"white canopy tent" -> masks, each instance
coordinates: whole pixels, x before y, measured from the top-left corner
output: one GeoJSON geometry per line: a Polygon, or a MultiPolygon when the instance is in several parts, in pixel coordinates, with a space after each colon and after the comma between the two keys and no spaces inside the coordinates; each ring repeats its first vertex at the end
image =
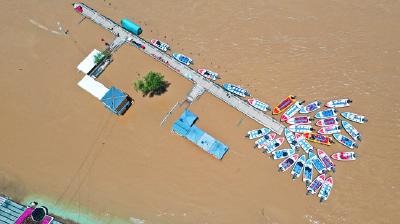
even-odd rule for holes
{"type": "Polygon", "coordinates": [[[93,78],[87,75],[86,74],[82,80],[78,82],[78,86],[85,90],[100,100],[101,100],[104,95],[109,91],[109,89],[99,82],[97,81],[93,78]]]}
{"type": "Polygon", "coordinates": [[[101,55],[101,52],[96,49],[94,49],[77,67],[77,69],[85,74],[88,74],[96,65],[95,60],[95,56],[100,53],[101,55]]]}

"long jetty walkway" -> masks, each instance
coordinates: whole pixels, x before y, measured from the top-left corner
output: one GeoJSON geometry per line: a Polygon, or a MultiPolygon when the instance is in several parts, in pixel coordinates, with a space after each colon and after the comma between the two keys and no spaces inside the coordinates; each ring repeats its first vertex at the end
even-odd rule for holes
{"type": "Polygon", "coordinates": [[[135,45],[145,53],[152,57],[193,82],[197,85],[202,87],[206,91],[235,108],[262,125],[269,128],[276,133],[281,134],[284,128],[284,126],[273,118],[254,108],[242,99],[228,92],[221,86],[205,78],[189,67],[179,62],[169,55],[159,50],[151,44],[138,36],[128,31],[110,19],[102,15],[95,10],[82,3],[74,3],[73,5],[75,9],[79,6],[83,10],[75,10],[85,17],[90,19],[97,24],[113,33],[117,37],[111,45],[114,52],[123,44],[127,42],[133,45],[135,45]]]}

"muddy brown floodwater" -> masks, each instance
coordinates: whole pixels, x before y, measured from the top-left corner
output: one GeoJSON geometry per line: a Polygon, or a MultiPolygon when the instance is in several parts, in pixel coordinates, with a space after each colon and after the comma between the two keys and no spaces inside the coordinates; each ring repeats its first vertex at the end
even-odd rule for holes
{"type": "MultiPolygon", "coordinates": [[[[274,106],[290,93],[309,102],[318,99],[325,102],[331,99],[349,97],[355,102],[347,110],[366,115],[370,121],[364,125],[354,124],[364,137],[357,151],[361,157],[355,162],[337,162],[337,172],[333,174],[335,185],[328,201],[321,205],[315,196],[305,196],[304,184],[299,181],[291,181],[288,173],[277,173],[277,161],[272,161],[258,151],[252,149],[253,143],[243,137],[248,130],[258,128],[258,124],[208,94],[204,95],[189,108],[199,116],[198,126],[228,145],[230,149],[222,161],[216,160],[188,141],[171,133],[170,126],[184,108],[181,108],[160,129],[159,124],[164,116],[175,103],[182,100],[191,87],[191,83],[131,46],[124,46],[114,55],[114,61],[99,79],[107,86],[114,85],[128,93],[136,101],[124,117],[114,116],[95,99],[76,85],[83,75],[76,71],[77,64],[94,48],[104,49],[102,38],[110,42],[112,35],[88,20],[78,23],[82,19],[72,8],[71,1],[32,0],[26,1],[2,1],[0,36],[0,96],[2,107],[0,114],[0,192],[18,198],[33,194],[45,195],[57,201],[66,208],[79,205],[92,211],[100,217],[110,214],[127,220],[132,217],[154,223],[399,223],[400,192],[399,175],[400,104],[398,100],[400,79],[400,2],[367,0],[307,1],[224,0],[218,1],[171,0],[165,1],[91,1],[86,3],[116,21],[126,17],[142,25],[144,39],[158,38],[170,44],[172,49],[192,57],[195,63],[192,68],[208,68],[219,73],[222,78],[219,83],[231,82],[247,88],[253,95],[274,106]],[[132,82],[150,70],[161,72],[171,84],[165,94],[151,98],[143,97],[132,89],[132,82]],[[58,26],[68,29],[68,35],[63,35],[58,26]]],[[[346,149],[336,144],[330,147],[321,146],[328,154],[346,149]]]]}

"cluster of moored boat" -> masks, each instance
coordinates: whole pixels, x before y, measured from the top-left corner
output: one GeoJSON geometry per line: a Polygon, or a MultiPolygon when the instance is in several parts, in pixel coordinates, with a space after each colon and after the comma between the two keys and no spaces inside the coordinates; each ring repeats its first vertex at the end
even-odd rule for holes
{"type": "Polygon", "coordinates": [[[249,131],[246,136],[248,139],[256,139],[254,148],[262,149],[264,153],[269,154],[271,158],[276,160],[283,159],[283,161],[278,165],[279,171],[284,172],[292,167],[291,172],[293,181],[303,175],[302,179],[306,184],[307,194],[317,194],[321,202],[327,200],[333,187],[333,178],[330,174],[336,172],[335,165],[332,160],[345,161],[357,160],[358,155],[353,151],[345,151],[333,153],[329,156],[326,152],[318,147],[314,147],[311,142],[329,146],[335,142],[333,139],[350,149],[358,148],[358,142],[362,140],[361,135],[351,123],[358,123],[362,124],[368,122],[367,117],[350,112],[339,112],[338,108],[348,107],[353,102],[349,99],[331,100],[325,104],[325,109],[321,109],[323,103],[319,101],[315,101],[305,105],[303,101],[296,100],[296,96],[288,96],[272,109],[272,115],[282,114],[280,118],[281,122],[285,122],[289,125],[284,131],[285,137],[279,137],[268,128],[263,128],[249,131]],[[286,138],[290,148],[277,150],[284,142],[286,138]],[[340,132],[344,129],[348,136],[340,132]],[[313,118],[309,115],[315,111],[313,118]],[[343,119],[337,117],[340,114],[343,119]],[[313,170],[317,170],[315,176],[313,170]],[[316,126],[311,126],[313,122],[316,126]]]}

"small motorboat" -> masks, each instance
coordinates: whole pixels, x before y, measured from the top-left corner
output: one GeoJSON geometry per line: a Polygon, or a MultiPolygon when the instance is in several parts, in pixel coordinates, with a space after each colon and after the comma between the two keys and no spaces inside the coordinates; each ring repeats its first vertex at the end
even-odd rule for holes
{"type": "Polygon", "coordinates": [[[173,55],[172,56],[177,60],[183,64],[187,65],[188,67],[191,63],[192,65],[193,60],[190,58],[182,54],[177,53],[173,53],[173,55]]]}
{"type": "Polygon", "coordinates": [[[205,77],[206,78],[214,81],[219,78],[218,75],[219,74],[212,71],[205,69],[198,69],[198,73],[205,77]]]}
{"type": "Polygon", "coordinates": [[[150,43],[159,49],[165,52],[168,50],[169,50],[169,45],[156,39],[152,39],[151,41],[150,39],[150,43]]]}

